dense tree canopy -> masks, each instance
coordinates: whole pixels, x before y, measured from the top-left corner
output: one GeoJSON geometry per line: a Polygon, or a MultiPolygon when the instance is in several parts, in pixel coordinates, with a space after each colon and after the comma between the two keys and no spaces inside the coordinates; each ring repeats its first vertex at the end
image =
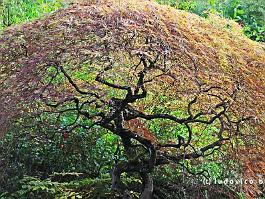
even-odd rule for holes
{"type": "MultiPolygon", "coordinates": [[[[7,29],[0,37],[0,83],[0,97],[1,105],[0,121],[2,135],[18,125],[25,131],[39,131],[45,133],[52,131],[60,132],[66,137],[73,132],[83,131],[91,135],[100,129],[105,129],[122,138],[116,152],[125,158],[116,161],[112,173],[112,188],[123,189],[120,177],[122,173],[135,172],[141,176],[144,188],[140,198],[151,198],[153,188],[150,174],[157,166],[167,164],[181,164],[182,159],[194,159],[211,155],[229,141],[233,147],[238,139],[260,146],[258,152],[262,152],[261,144],[264,138],[265,60],[264,47],[250,40],[241,34],[240,26],[234,22],[221,19],[215,16],[203,19],[195,15],[180,11],[148,1],[140,1],[128,0],[124,2],[111,0],[98,3],[83,3],[61,10],[41,20],[7,29]]],[[[240,142],[242,151],[244,142],[240,142]]],[[[229,144],[225,150],[230,150],[229,144]]]]}

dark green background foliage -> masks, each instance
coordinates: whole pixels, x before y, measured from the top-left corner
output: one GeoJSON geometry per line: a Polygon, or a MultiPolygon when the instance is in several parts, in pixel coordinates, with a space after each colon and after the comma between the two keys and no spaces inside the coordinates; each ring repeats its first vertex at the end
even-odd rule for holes
{"type": "Polygon", "coordinates": [[[49,13],[60,8],[64,5],[62,1],[63,0],[0,0],[0,29],[2,29],[8,26],[20,23],[25,21],[29,21],[35,18],[42,16],[46,13],[49,13]]]}

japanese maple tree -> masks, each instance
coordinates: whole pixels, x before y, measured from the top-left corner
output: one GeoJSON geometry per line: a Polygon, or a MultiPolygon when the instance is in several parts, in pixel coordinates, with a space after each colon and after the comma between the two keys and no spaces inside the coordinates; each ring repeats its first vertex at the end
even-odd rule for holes
{"type": "Polygon", "coordinates": [[[123,147],[125,159],[116,162],[112,172],[112,188],[122,190],[121,173],[137,173],[142,177],[143,190],[140,198],[152,198],[153,186],[151,174],[156,166],[167,164],[179,164],[184,160],[194,159],[209,156],[231,140],[242,138],[246,135],[256,135],[263,139],[264,119],[265,73],[264,61],[265,55],[263,47],[241,35],[240,28],[237,24],[220,19],[216,17],[215,22],[200,17],[147,1],[137,2],[133,0],[122,2],[112,0],[99,3],[83,3],[59,11],[43,19],[8,29],[0,36],[0,67],[0,94],[1,106],[0,120],[3,135],[11,127],[14,122],[28,116],[32,117],[45,114],[53,118],[49,121],[58,132],[62,132],[65,138],[72,132],[81,130],[91,134],[99,127],[107,130],[120,137],[122,145],[118,150],[123,147]],[[156,131],[149,127],[152,122],[160,128],[156,131]],[[71,117],[70,121],[63,122],[64,117],[71,117]],[[210,133],[207,139],[202,135],[210,133]],[[167,126],[166,131],[162,126],[167,126]]]}

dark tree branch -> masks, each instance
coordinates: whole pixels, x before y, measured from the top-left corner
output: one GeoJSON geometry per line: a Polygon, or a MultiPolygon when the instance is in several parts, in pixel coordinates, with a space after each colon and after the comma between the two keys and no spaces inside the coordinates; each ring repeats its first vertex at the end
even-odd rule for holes
{"type": "MultiPolygon", "coordinates": [[[[121,99],[117,98],[112,98],[108,103],[103,100],[102,97],[94,93],[81,90],[60,64],[56,65],[64,75],[69,82],[81,96],[92,97],[95,98],[80,98],[74,97],[50,106],[55,108],[67,101],[74,102],[75,107],[70,107],[66,109],[57,111],[59,119],[62,113],[69,111],[77,111],[77,118],[70,124],[65,127],[69,132],[73,131],[77,128],[83,128],[88,130],[96,125],[100,126],[121,137],[125,152],[128,157],[127,161],[115,161],[115,166],[112,172],[112,187],[115,189],[122,189],[121,174],[125,172],[137,172],[142,176],[143,184],[143,190],[140,198],[147,199],[152,198],[153,186],[149,173],[153,171],[155,166],[166,164],[173,162],[179,164],[184,160],[199,158],[208,156],[212,154],[222,146],[224,142],[230,139],[233,131],[239,132],[240,124],[250,118],[242,118],[236,121],[232,121],[227,113],[231,104],[224,96],[215,93],[213,91],[223,89],[218,86],[214,86],[204,89],[201,88],[204,85],[200,85],[200,92],[189,102],[187,108],[188,116],[184,118],[180,118],[173,115],[164,113],[148,114],[135,109],[131,104],[147,96],[147,91],[144,84],[151,81],[145,79],[146,73],[150,70],[154,68],[159,58],[159,54],[152,60],[147,55],[141,54],[139,63],[136,67],[143,63],[143,70],[139,72],[137,81],[134,91],[131,86],[111,83],[103,79],[102,73],[98,74],[95,80],[100,83],[114,89],[123,90],[127,92],[125,97],[121,99]],[[177,143],[167,143],[163,144],[154,142],[132,130],[128,127],[125,127],[124,123],[133,119],[153,120],[158,119],[172,121],[175,125],[182,124],[186,127],[188,134],[186,141],[181,135],[177,135],[177,143]],[[214,124],[217,120],[219,125],[218,140],[198,149],[193,146],[193,124],[202,124],[206,126],[214,124]],[[216,103],[195,114],[193,108],[198,102],[200,95],[207,96],[213,98],[216,103]],[[92,114],[84,108],[92,106],[100,108],[109,105],[111,110],[106,113],[100,112],[92,114]],[[96,120],[89,126],[78,124],[80,115],[90,120],[96,120]],[[167,148],[174,148],[183,153],[176,155],[169,154],[165,152],[167,148]],[[132,158],[131,151],[137,151],[137,146],[141,146],[144,150],[139,154],[135,153],[132,158]],[[228,137],[224,138],[223,132],[231,132],[228,137]],[[190,146],[193,151],[186,153],[186,148],[190,146]],[[132,144],[135,140],[138,144],[132,144]],[[102,104],[97,105],[98,101],[102,104]],[[184,152],[181,150],[183,146],[184,152]]],[[[186,169],[190,174],[191,172],[187,167],[186,169]]],[[[55,77],[52,77],[50,84],[55,77]]],[[[230,96],[234,97],[235,93],[230,96]]],[[[205,173],[203,171],[198,174],[205,173]]]]}

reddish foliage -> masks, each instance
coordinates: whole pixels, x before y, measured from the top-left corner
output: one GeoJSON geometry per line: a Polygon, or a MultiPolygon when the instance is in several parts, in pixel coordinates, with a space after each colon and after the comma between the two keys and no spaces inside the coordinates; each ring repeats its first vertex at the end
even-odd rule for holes
{"type": "Polygon", "coordinates": [[[156,140],[156,136],[147,128],[145,126],[139,119],[136,118],[125,122],[125,127],[136,133],[137,135],[141,136],[150,141],[153,143],[155,143],[157,139],[156,140]]]}

